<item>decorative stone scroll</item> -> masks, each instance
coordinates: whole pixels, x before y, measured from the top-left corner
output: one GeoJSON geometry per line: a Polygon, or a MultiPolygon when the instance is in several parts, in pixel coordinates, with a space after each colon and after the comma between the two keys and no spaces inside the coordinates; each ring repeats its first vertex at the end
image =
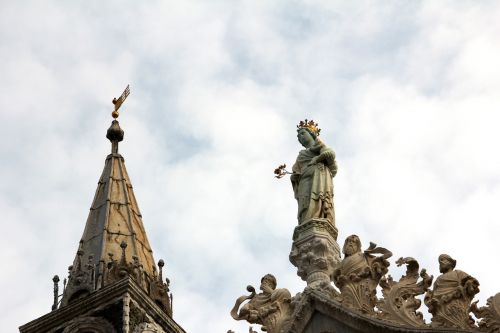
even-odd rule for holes
{"type": "Polygon", "coordinates": [[[376,292],[376,288],[380,280],[388,271],[389,262],[385,260],[392,256],[391,252],[385,248],[377,247],[375,243],[370,243],[369,248],[363,252],[361,250],[361,243],[358,235],[352,235],[347,237],[343,248],[344,258],[334,273],[334,283],[341,291],[340,300],[343,306],[368,314],[375,314],[374,307],[377,303],[376,292]],[[374,254],[382,254],[378,257],[374,254]]]}
{"type": "Polygon", "coordinates": [[[406,274],[402,276],[398,282],[394,282],[390,274],[387,278],[383,277],[380,281],[380,285],[382,289],[383,298],[377,302],[377,307],[379,311],[377,315],[379,318],[400,324],[417,327],[426,326],[422,313],[417,311],[422,302],[414,296],[423,294],[428,290],[432,283],[433,277],[428,275],[425,269],[422,269],[419,275],[419,264],[414,258],[408,257],[405,258],[401,257],[396,262],[397,266],[406,265],[407,269],[406,274]],[[420,276],[421,280],[417,282],[420,276]]]}
{"type": "Polygon", "coordinates": [[[284,325],[290,317],[291,313],[291,309],[290,305],[291,299],[291,293],[286,289],[276,289],[276,280],[273,275],[267,274],[261,280],[261,284],[260,289],[263,291],[257,295],[254,287],[248,285],[247,290],[252,293],[248,296],[242,296],[237,299],[233,308],[230,313],[234,320],[245,320],[252,324],[257,324],[262,325],[261,330],[271,333],[280,333],[284,325]],[[248,300],[243,306],[240,305],[248,300]]]}
{"type": "Polygon", "coordinates": [[[474,321],[469,314],[471,311],[471,302],[474,297],[479,291],[479,282],[473,277],[462,271],[454,269],[457,261],[446,254],[439,255],[439,267],[442,274],[436,280],[432,290],[426,293],[424,301],[428,308],[428,311],[433,315],[431,325],[433,327],[450,327],[466,329],[475,327],[474,321]]]}
{"type": "Polygon", "coordinates": [[[494,333],[500,333],[500,293],[499,293],[487,299],[487,306],[478,308],[477,305],[477,301],[471,304],[471,309],[474,314],[479,320],[478,324],[481,331],[485,332],[494,333]]]}

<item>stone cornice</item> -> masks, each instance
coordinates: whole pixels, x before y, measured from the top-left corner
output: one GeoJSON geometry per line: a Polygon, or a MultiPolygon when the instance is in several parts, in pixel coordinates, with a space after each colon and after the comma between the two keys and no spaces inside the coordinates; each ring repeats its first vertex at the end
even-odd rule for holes
{"type": "Polygon", "coordinates": [[[478,332],[473,330],[468,330],[437,328],[426,327],[416,328],[407,327],[395,325],[390,322],[366,316],[344,307],[336,301],[329,298],[320,290],[308,289],[303,293],[302,298],[298,303],[288,327],[285,328],[284,332],[291,333],[303,332],[306,327],[312,318],[315,312],[321,313],[335,321],[349,327],[357,332],[376,333],[424,333],[428,332],[445,333],[465,333],[478,332]]]}
{"type": "Polygon", "coordinates": [[[116,302],[128,293],[132,299],[136,302],[161,326],[169,332],[185,333],[185,331],[171,318],[160,309],[133,279],[127,277],[92,293],[86,297],[73,303],[67,305],[49,313],[22,326],[19,329],[21,333],[37,333],[46,332],[62,325],[79,316],[92,312],[105,306],[116,302]]]}

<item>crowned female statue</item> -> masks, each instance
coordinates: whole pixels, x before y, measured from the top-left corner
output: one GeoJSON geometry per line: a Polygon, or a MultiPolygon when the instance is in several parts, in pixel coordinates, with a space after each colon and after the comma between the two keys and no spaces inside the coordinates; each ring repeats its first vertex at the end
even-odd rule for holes
{"type": "Polygon", "coordinates": [[[337,172],[337,167],[334,151],[328,147],[318,138],[320,131],[318,124],[311,120],[306,120],[297,124],[297,136],[298,140],[305,149],[301,150],[298,155],[295,163],[292,168],[291,180],[295,196],[298,202],[298,220],[300,224],[311,219],[319,218],[327,220],[334,225],[335,223],[335,218],[333,202],[333,178],[337,172]]]}

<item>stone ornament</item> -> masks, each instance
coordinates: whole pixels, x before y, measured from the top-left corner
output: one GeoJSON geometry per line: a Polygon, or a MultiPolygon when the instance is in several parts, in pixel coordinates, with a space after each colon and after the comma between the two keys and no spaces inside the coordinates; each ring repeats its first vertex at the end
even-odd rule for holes
{"type": "Polygon", "coordinates": [[[155,265],[152,267],[153,275],[151,279],[147,279],[142,266],[135,255],[130,263],[127,258],[126,252],[127,244],[123,240],[120,245],[122,252],[120,260],[115,260],[112,254],[109,254],[109,259],[106,270],[104,270],[103,282],[105,281],[106,286],[127,276],[131,277],[149,293],[149,295],[162,310],[171,316],[172,312],[171,301],[169,293],[169,280],[166,278],[166,284],[163,280],[163,273],[164,261],[160,259],[158,263],[159,270],[159,274],[157,274],[155,265]]]}
{"type": "Polygon", "coordinates": [[[383,277],[380,281],[380,285],[382,289],[383,298],[377,302],[377,307],[379,311],[376,316],[381,319],[408,326],[419,327],[426,325],[422,313],[417,311],[422,302],[414,296],[423,294],[428,290],[432,283],[433,277],[428,275],[425,269],[422,269],[419,274],[419,264],[413,257],[400,258],[396,261],[397,266],[406,265],[406,274],[402,276],[398,282],[394,282],[390,274],[387,278],[383,277]],[[418,283],[419,278],[422,278],[418,283]]]}
{"type": "Polygon", "coordinates": [[[471,302],[474,297],[479,291],[479,282],[473,277],[462,271],[454,269],[457,261],[446,254],[439,255],[439,268],[442,275],[438,276],[434,284],[432,291],[427,292],[424,300],[429,312],[433,315],[431,325],[433,327],[450,327],[466,329],[475,327],[474,321],[469,314],[471,311],[471,302]]]}
{"type": "Polygon", "coordinates": [[[247,290],[252,293],[248,296],[242,296],[237,299],[233,308],[230,313],[234,320],[245,320],[250,323],[262,325],[261,330],[271,333],[280,333],[282,328],[291,315],[291,307],[290,309],[291,296],[290,292],[285,288],[276,289],[277,284],[275,276],[267,273],[261,280],[260,290],[263,292],[257,294],[254,287],[248,285],[247,290]],[[249,301],[242,306],[241,306],[245,301],[249,301]]]}
{"type": "Polygon", "coordinates": [[[480,330],[484,332],[500,333],[500,293],[497,294],[487,299],[487,306],[478,308],[477,305],[477,301],[471,304],[471,309],[474,314],[479,320],[478,325],[480,330]]]}
{"type": "Polygon", "coordinates": [[[318,287],[323,284],[328,284],[332,281],[333,271],[340,261],[339,248],[335,240],[337,235],[336,229],[328,222],[324,220],[309,220],[295,229],[294,241],[292,247],[289,257],[292,264],[297,267],[297,274],[305,281],[309,287],[318,287]]]}
{"type": "MultiPolygon", "coordinates": [[[[83,258],[84,252],[82,248],[83,241],[80,241],[74,265],[68,266],[68,283],[65,287],[64,294],[69,296],[63,298],[61,305],[64,306],[88,295],[95,290],[95,267],[93,263],[93,255],[89,255],[88,258],[87,264],[83,264],[83,258]]],[[[59,295],[54,297],[54,303],[51,310],[57,309],[57,300],[59,295]]],[[[54,289],[58,289],[57,283],[59,279],[53,283],[55,284],[54,289]]]]}
{"type": "Polygon", "coordinates": [[[315,122],[306,120],[297,124],[297,136],[298,140],[305,149],[300,151],[295,163],[292,168],[291,180],[295,197],[298,203],[298,220],[300,224],[311,219],[319,218],[328,220],[330,223],[335,224],[335,219],[333,201],[333,178],[337,172],[337,167],[334,151],[328,147],[318,138],[320,131],[315,122]]]}
{"type": "Polygon", "coordinates": [[[376,288],[380,280],[388,271],[389,262],[386,260],[393,255],[390,251],[384,248],[378,247],[374,243],[370,243],[370,247],[362,253],[361,248],[361,243],[358,235],[352,235],[346,238],[343,248],[344,258],[334,273],[333,280],[335,284],[340,290],[341,294],[339,299],[343,306],[368,314],[375,314],[374,307],[377,303],[376,292],[376,288]],[[377,257],[376,254],[382,254],[377,257]]]}

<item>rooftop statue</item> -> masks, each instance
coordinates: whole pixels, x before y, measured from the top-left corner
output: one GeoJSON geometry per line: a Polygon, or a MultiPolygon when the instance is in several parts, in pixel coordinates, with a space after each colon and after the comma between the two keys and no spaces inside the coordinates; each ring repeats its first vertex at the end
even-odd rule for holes
{"type": "Polygon", "coordinates": [[[321,287],[330,284],[334,268],[340,260],[340,249],[336,241],[338,235],[338,231],[335,226],[335,217],[333,199],[333,178],[337,172],[337,167],[334,151],[328,147],[318,138],[320,130],[314,121],[305,119],[297,125],[297,138],[305,149],[300,151],[292,168],[292,172],[285,171],[286,165],[284,164],[275,169],[276,178],[280,178],[290,173],[295,197],[298,203],[298,224],[295,228],[293,235],[293,243],[289,258],[292,264],[297,267],[297,274],[311,287],[321,287]]]}
{"type": "Polygon", "coordinates": [[[362,253],[361,246],[361,241],[357,235],[352,235],[346,238],[343,249],[344,257],[338,268],[334,272],[334,282],[341,292],[341,303],[346,307],[360,311],[364,313],[374,313],[374,307],[377,301],[376,296],[376,289],[381,279],[388,271],[389,262],[386,260],[392,256],[392,252],[384,248],[378,247],[374,243],[370,243],[370,247],[362,253]],[[375,256],[375,254],[381,254],[381,256],[375,256]]]}
{"type": "Polygon", "coordinates": [[[231,316],[236,320],[245,320],[253,324],[258,324],[262,325],[262,330],[271,333],[278,333],[287,319],[289,319],[290,311],[291,293],[286,289],[282,288],[276,289],[277,283],[276,278],[270,274],[266,274],[261,280],[261,284],[260,289],[263,291],[257,295],[253,286],[248,286],[247,289],[252,294],[248,296],[242,296],[238,298],[231,312],[231,316]],[[247,300],[251,300],[242,306],[240,305],[247,300]]]}
{"type": "Polygon", "coordinates": [[[439,255],[439,269],[442,274],[436,280],[432,290],[426,293],[424,301],[432,315],[432,326],[437,327],[445,327],[468,328],[475,327],[474,321],[469,314],[471,311],[471,302],[474,297],[479,291],[479,282],[474,278],[468,274],[459,270],[455,270],[456,262],[453,258],[446,254],[439,255]]]}
{"type": "Polygon", "coordinates": [[[335,218],[333,202],[333,184],[332,180],[337,172],[337,167],[334,151],[328,147],[318,138],[320,131],[318,124],[306,119],[297,125],[297,137],[299,142],[305,149],[301,150],[298,155],[295,163],[292,168],[291,180],[295,196],[298,203],[298,220],[300,224],[311,219],[319,218],[327,220],[334,225],[335,223],[335,218]]]}

